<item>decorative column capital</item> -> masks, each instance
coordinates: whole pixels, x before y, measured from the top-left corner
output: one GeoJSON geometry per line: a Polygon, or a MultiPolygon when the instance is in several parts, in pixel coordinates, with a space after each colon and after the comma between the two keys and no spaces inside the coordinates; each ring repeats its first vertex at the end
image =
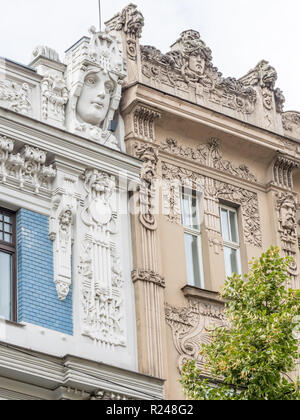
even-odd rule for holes
{"type": "Polygon", "coordinates": [[[274,160],[272,169],[274,174],[272,174],[273,178],[272,183],[274,186],[289,190],[293,190],[293,170],[300,168],[300,163],[282,154],[278,154],[275,160],[274,160]]]}
{"type": "Polygon", "coordinates": [[[133,283],[135,283],[139,281],[145,282],[152,283],[163,288],[167,287],[166,286],[165,283],[165,279],[161,276],[153,271],[139,270],[134,270],[132,273],[132,277],[133,283]]]}

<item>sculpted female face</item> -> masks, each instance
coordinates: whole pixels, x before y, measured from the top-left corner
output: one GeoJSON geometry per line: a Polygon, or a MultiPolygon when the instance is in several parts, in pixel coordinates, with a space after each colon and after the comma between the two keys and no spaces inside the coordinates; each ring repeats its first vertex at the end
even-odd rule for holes
{"type": "Polygon", "coordinates": [[[77,104],[77,116],[79,121],[93,125],[100,126],[104,121],[109,109],[111,96],[114,90],[114,85],[108,74],[104,74],[103,70],[98,72],[91,73],[86,76],[81,94],[77,104]]]}

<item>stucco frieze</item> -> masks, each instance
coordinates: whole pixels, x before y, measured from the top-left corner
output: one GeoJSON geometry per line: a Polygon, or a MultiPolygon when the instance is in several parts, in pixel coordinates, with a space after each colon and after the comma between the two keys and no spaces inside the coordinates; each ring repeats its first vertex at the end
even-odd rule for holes
{"type": "Polygon", "coordinates": [[[161,151],[178,156],[184,159],[189,160],[204,166],[210,167],[242,179],[252,182],[257,182],[257,179],[255,175],[251,173],[250,169],[245,165],[240,165],[239,167],[235,167],[230,161],[223,159],[222,152],[220,146],[220,139],[216,138],[210,138],[207,143],[199,146],[197,148],[189,147],[179,144],[177,140],[173,139],[168,139],[163,142],[160,148],[161,151]]]}

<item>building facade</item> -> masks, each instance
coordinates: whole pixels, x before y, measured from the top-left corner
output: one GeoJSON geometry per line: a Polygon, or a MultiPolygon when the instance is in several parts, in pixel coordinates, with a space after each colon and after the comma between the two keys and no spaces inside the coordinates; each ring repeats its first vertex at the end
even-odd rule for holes
{"type": "Polygon", "coordinates": [[[153,47],[139,44],[145,19],[137,7],[131,4],[106,23],[106,31],[100,33],[93,29],[66,52],[65,63],[61,62],[56,52],[47,47],[37,47],[29,67],[4,59],[0,69],[0,316],[0,399],[181,399],[180,371],[185,361],[195,358],[199,367],[204,367],[199,352],[201,344],[207,342],[210,330],[226,323],[218,293],[228,275],[247,272],[249,259],[258,256],[271,245],[279,245],[283,254],[294,257],[295,263],[290,267],[291,287],[299,288],[299,208],[297,198],[300,191],[300,112],[284,112],[284,95],[276,86],[277,73],[268,62],[262,61],[242,79],[224,78],[213,64],[212,53],[195,30],[184,31],[166,55],[153,47]]]}

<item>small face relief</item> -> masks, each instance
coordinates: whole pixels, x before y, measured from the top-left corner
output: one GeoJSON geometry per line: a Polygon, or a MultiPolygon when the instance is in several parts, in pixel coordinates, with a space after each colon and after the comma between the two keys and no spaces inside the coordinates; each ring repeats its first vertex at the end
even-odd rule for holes
{"type": "Polygon", "coordinates": [[[190,57],[189,64],[190,70],[196,73],[201,75],[204,73],[205,67],[205,60],[199,55],[193,55],[190,57]]]}
{"type": "Polygon", "coordinates": [[[77,106],[77,116],[79,121],[96,126],[100,126],[104,121],[109,110],[110,100],[114,90],[114,84],[107,73],[106,75],[101,71],[92,73],[86,76],[80,98],[79,98],[77,106]]]}
{"type": "Polygon", "coordinates": [[[295,211],[294,206],[292,203],[286,202],[282,207],[281,211],[282,225],[284,228],[289,229],[293,229],[295,225],[295,211]]]}

